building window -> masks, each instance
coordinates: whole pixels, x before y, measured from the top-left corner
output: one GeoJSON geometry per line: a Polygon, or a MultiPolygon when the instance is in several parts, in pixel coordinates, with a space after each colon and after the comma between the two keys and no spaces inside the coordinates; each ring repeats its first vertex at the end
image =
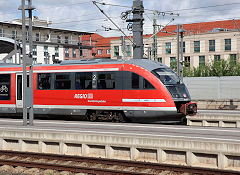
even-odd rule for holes
{"type": "Polygon", "coordinates": [[[205,65],[205,56],[199,56],[199,66],[201,66],[205,65]]]}
{"type": "Polygon", "coordinates": [[[231,51],[231,39],[225,39],[225,51],[231,51]]]}
{"type": "Polygon", "coordinates": [[[230,54],[230,62],[233,62],[231,63],[236,64],[237,62],[237,55],[235,54],[230,54]]]}
{"type": "Polygon", "coordinates": [[[161,63],[162,63],[162,57],[158,57],[160,58],[157,58],[157,61],[161,63]]]}
{"type": "Polygon", "coordinates": [[[46,57],[48,54],[48,46],[44,46],[44,56],[46,57]]]}
{"type": "Polygon", "coordinates": [[[171,43],[169,42],[164,44],[166,44],[166,52],[167,54],[171,54],[171,43]]]}
{"type": "Polygon", "coordinates": [[[209,51],[215,51],[215,40],[209,40],[209,51]]]}
{"type": "Polygon", "coordinates": [[[37,46],[35,45],[33,45],[33,53],[31,53],[35,56],[37,56],[37,46]]]}
{"type": "Polygon", "coordinates": [[[119,46],[114,46],[114,54],[115,58],[117,56],[119,56],[119,46]]]}
{"type": "Polygon", "coordinates": [[[5,30],[1,28],[0,31],[0,37],[4,37],[5,36],[4,31],[5,30]]]}
{"type": "Polygon", "coordinates": [[[98,55],[102,55],[102,50],[100,48],[98,51],[98,55]]]}
{"type": "Polygon", "coordinates": [[[131,45],[127,45],[126,48],[126,55],[127,57],[131,57],[131,45]]]}
{"type": "Polygon", "coordinates": [[[170,67],[173,69],[175,69],[177,66],[176,62],[177,63],[176,61],[176,57],[170,57],[170,67]]]}
{"type": "Polygon", "coordinates": [[[36,33],[36,41],[40,41],[40,34],[38,33],[36,33]]]}
{"type": "Polygon", "coordinates": [[[79,55],[80,57],[83,56],[83,51],[82,46],[79,50],[79,55]]]}
{"type": "Polygon", "coordinates": [[[109,48],[108,50],[107,48],[107,54],[110,54],[111,53],[109,48]]]}
{"type": "Polygon", "coordinates": [[[37,58],[33,58],[33,64],[37,64],[37,58]]]}
{"type": "Polygon", "coordinates": [[[15,30],[13,31],[12,32],[12,39],[13,39],[17,38],[17,31],[15,30]]]}
{"type": "Polygon", "coordinates": [[[183,53],[185,53],[185,42],[183,42],[183,53]]]}
{"type": "Polygon", "coordinates": [[[59,47],[55,47],[55,57],[59,57],[59,47]]]}
{"type": "Polygon", "coordinates": [[[68,36],[65,36],[65,44],[68,44],[68,36]]]}
{"type": "Polygon", "coordinates": [[[69,56],[69,48],[65,48],[65,57],[68,58],[69,56]]]}
{"type": "Polygon", "coordinates": [[[49,34],[45,34],[47,35],[44,35],[44,40],[47,41],[50,39],[50,35],[49,34]]]}
{"type": "Polygon", "coordinates": [[[185,56],[184,59],[184,66],[186,67],[190,67],[190,56],[185,56]]]}
{"type": "Polygon", "coordinates": [[[74,47],[72,50],[73,54],[73,58],[76,58],[76,49],[74,47]]]}
{"type": "Polygon", "coordinates": [[[215,62],[220,61],[221,57],[220,59],[220,55],[214,55],[214,60],[215,62]]]}
{"type": "Polygon", "coordinates": [[[194,41],[194,52],[200,52],[200,41],[194,41]]]}
{"type": "Polygon", "coordinates": [[[57,38],[57,43],[61,43],[61,36],[58,35],[57,38]]]}

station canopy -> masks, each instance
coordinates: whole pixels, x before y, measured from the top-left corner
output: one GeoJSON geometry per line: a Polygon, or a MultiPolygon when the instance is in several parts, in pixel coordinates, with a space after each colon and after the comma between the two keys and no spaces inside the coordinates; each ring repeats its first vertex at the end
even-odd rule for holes
{"type": "Polygon", "coordinates": [[[14,40],[9,38],[1,37],[0,38],[0,54],[6,53],[10,53],[13,49],[14,51],[14,40]]]}

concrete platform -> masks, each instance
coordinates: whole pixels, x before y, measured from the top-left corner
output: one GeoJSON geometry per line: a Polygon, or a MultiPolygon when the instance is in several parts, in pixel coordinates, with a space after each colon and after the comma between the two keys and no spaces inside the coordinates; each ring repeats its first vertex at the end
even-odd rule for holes
{"type": "Polygon", "coordinates": [[[190,126],[198,126],[217,127],[223,127],[236,128],[240,128],[240,111],[234,110],[199,110],[198,114],[194,116],[187,116],[187,125],[190,126]]]}
{"type": "Polygon", "coordinates": [[[131,124],[94,123],[84,122],[80,123],[62,122],[55,121],[51,122],[35,122],[35,127],[25,127],[21,126],[21,121],[17,121],[9,123],[0,121],[0,150],[24,151],[46,153],[60,154],[119,159],[128,160],[182,165],[198,167],[204,167],[222,169],[228,169],[240,171],[240,130],[236,129],[231,129],[219,130],[219,128],[205,128],[178,126],[147,125],[131,124]]]}

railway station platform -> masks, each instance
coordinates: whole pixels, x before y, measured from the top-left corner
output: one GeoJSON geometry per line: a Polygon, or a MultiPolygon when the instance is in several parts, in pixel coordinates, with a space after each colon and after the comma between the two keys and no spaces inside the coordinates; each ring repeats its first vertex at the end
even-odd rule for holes
{"type": "Polygon", "coordinates": [[[197,167],[202,167],[240,171],[240,130],[231,128],[220,128],[198,127],[181,126],[159,125],[132,124],[128,123],[121,124],[111,123],[102,123],[59,121],[46,121],[34,120],[34,126],[22,126],[22,121],[18,120],[0,119],[0,149],[5,150],[47,153],[82,156],[115,159],[150,162],[168,164],[173,164],[197,167]]]}
{"type": "Polygon", "coordinates": [[[215,127],[236,128],[240,128],[240,111],[238,110],[198,110],[198,111],[197,115],[193,116],[187,116],[187,125],[190,126],[196,126],[215,127]]]}

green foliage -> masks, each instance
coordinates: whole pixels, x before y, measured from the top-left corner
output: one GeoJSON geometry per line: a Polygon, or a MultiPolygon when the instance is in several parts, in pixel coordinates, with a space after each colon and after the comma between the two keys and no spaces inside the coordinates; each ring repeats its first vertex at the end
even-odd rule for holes
{"type": "Polygon", "coordinates": [[[176,73],[177,71],[177,62],[175,61],[170,63],[170,68],[174,70],[176,73]]]}
{"type": "Polygon", "coordinates": [[[205,65],[200,65],[199,67],[191,69],[190,67],[184,67],[183,73],[184,77],[202,77],[221,76],[240,76],[240,63],[235,61],[237,60],[235,59],[228,59],[231,61],[227,61],[225,60],[221,59],[218,61],[213,61],[212,63],[205,65]]]}

